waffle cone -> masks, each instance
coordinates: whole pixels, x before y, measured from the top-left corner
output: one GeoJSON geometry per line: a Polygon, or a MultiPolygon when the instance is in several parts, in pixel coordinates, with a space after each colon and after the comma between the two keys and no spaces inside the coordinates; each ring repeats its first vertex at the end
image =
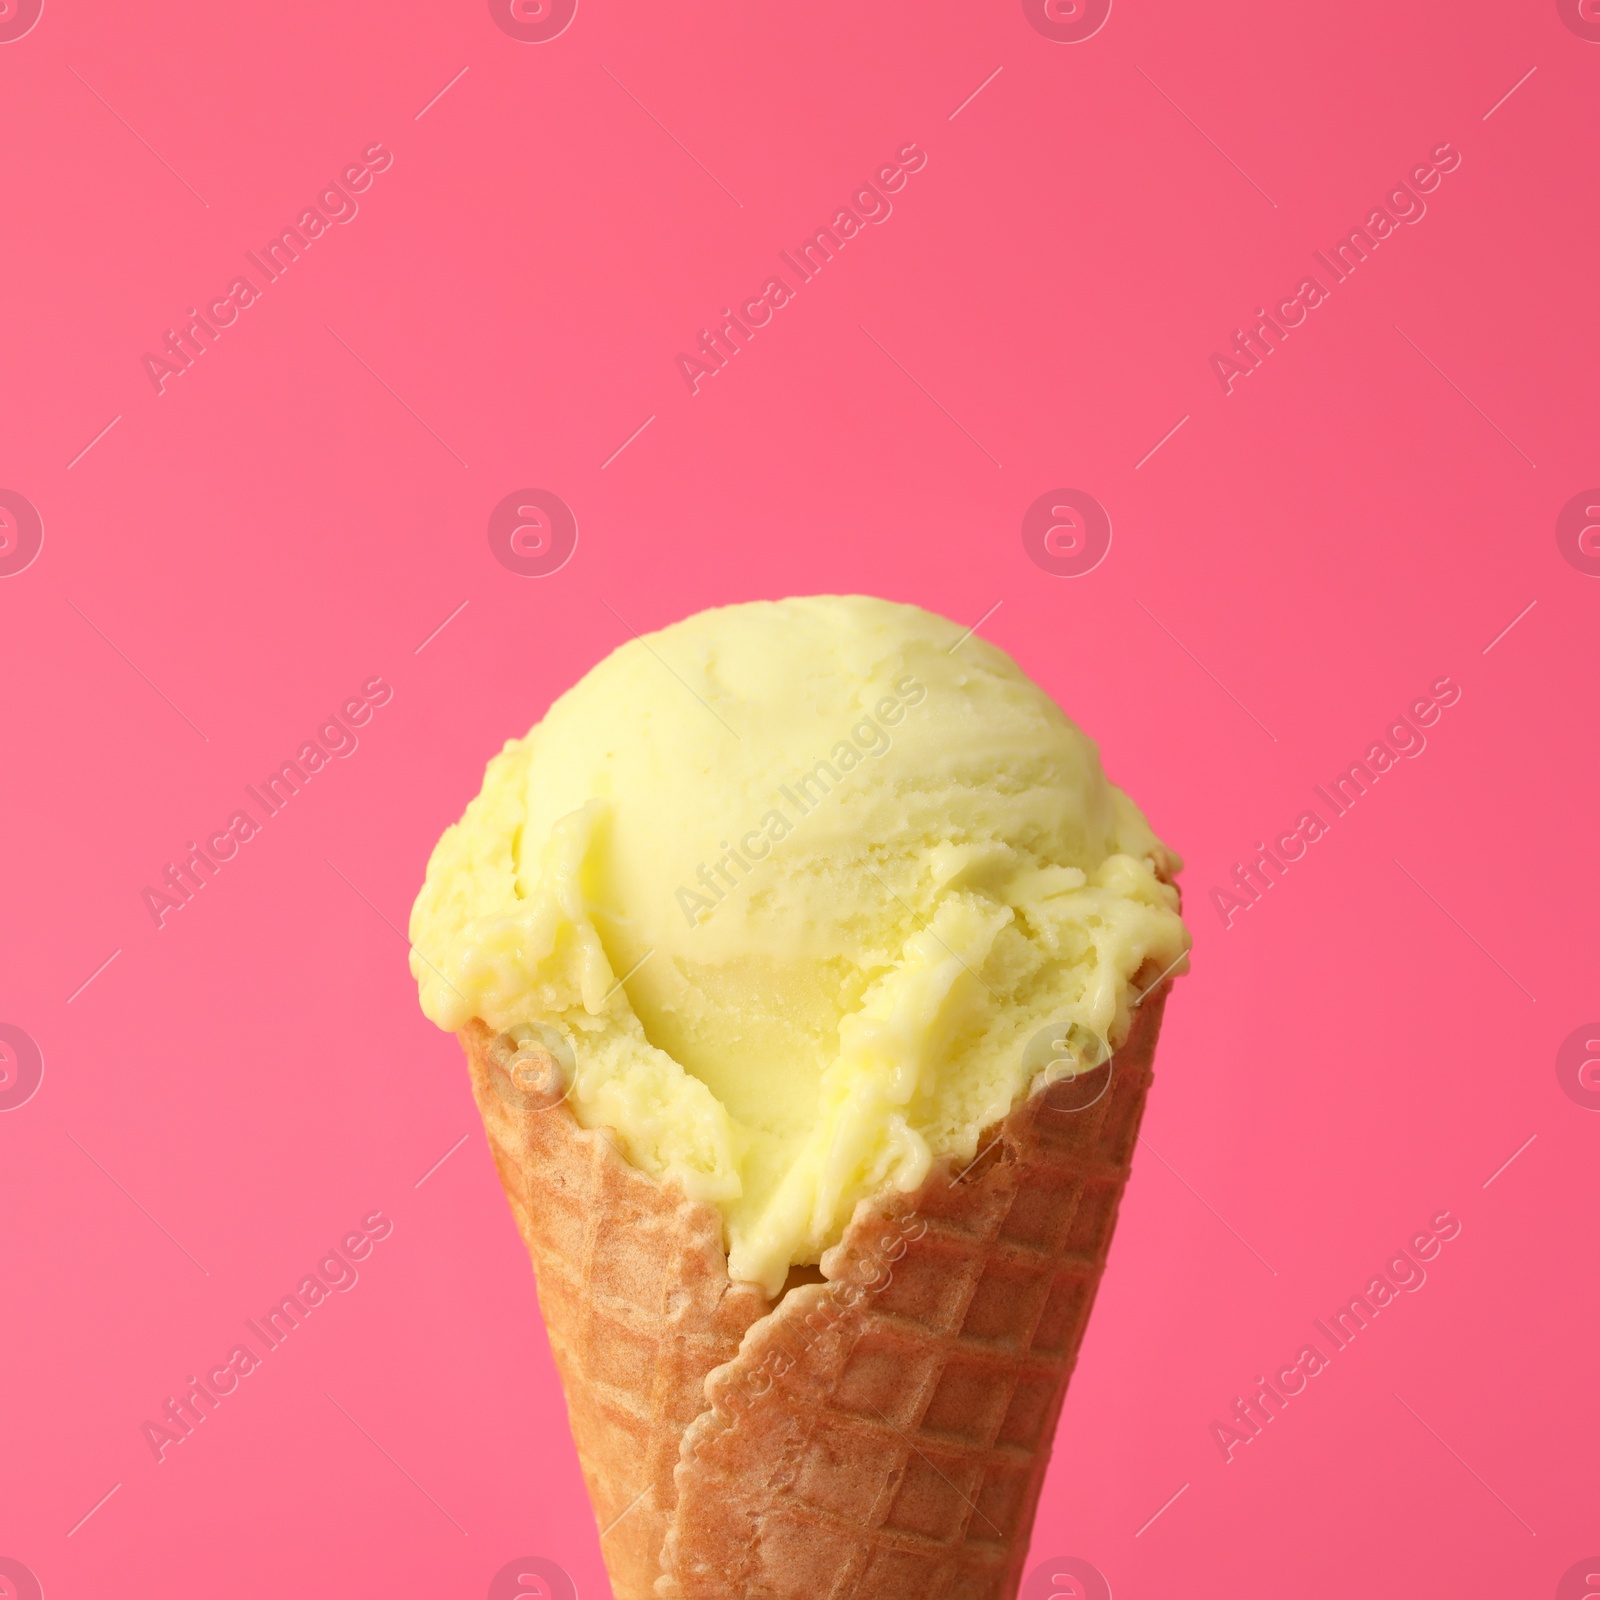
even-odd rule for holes
{"type": "Polygon", "coordinates": [[[539,1297],[616,1597],[633,1600],[1014,1600],[1061,1405],[1106,1259],[1146,1095],[1166,985],[1140,1004],[1128,1039],[1106,1068],[1031,1096],[982,1137],[978,1158],[963,1169],[942,1162],[916,1191],[863,1201],[818,1273],[799,1268],[775,1307],[758,1287],[728,1279],[720,1213],[631,1166],[609,1129],[583,1130],[565,1105],[530,1109],[506,1089],[514,1045],[476,1020],[461,1035],[497,1167],[536,1271],[539,1297]]]}

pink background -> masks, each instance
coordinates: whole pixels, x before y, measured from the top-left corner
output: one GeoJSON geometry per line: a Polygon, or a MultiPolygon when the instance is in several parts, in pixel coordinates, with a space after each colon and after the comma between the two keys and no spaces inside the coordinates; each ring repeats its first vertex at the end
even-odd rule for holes
{"type": "Polygon", "coordinates": [[[401,933],[432,842],[476,789],[486,757],[613,645],[706,605],[795,592],[870,590],[977,623],[1061,700],[1186,861],[1195,964],[1170,1006],[1146,1137],[1042,1502],[1033,1554],[1089,1561],[1126,1597],[1548,1595],[1596,1549],[1598,1114],[1557,1080],[1557,1048],[1594,1019],[1597,579],[1557,548],[1560,508],[1600,481],[1595,112],[1600,54],[1574,4],[1117,5],[1088,41],[1051,41],[1022,8],[583,4],[559,38],[517,43],[486,8],[48,4],[32,31],[0,46],[1,485],[39,509],[43,551],[0,585],[5,758],[0,1018],[39,1043],[44,1081],[0,1121],[0,1552],[61,1595],[483,1594],[506,1561],[537,1554],[566,1568],[584,1599],[608,1592],[526,1261],[491,1166],[456,1045],[419,1016],[401,933]],[[158,932],[140,893],[375,673],[395,690],[338,760],[158,932]],[[396,1224],[338,1294],[158,1465],[140,1429],[374,1207],[396,1224]],[[1463,692],[1406,760],[1229,929],[1208,894],[1442,674],[1463,692]],[[929,158],[867,231],[692,397],[674,359],[909,140],[929,158]],[[1441,1209],[1462,1232],[1286,1412],[1225,1464],[1209,1427],[1441,1209]],[[158,397],[140,359],[375,140],[395,158],[324,238],[158,397]],[[1223,394],[1209,360],[1443,140],[1463,161],[1262,368],[1223,394]],[[515,576],[489,550],[490,509],[529,485],[560,495],[581,530],[573,558],[549,577],[515,576]],[[1116,530],[1108,557],[1084,577],[1049,575],[1023,549],[1025,509],[1063,485],[1094,495],[1116,530]]]}

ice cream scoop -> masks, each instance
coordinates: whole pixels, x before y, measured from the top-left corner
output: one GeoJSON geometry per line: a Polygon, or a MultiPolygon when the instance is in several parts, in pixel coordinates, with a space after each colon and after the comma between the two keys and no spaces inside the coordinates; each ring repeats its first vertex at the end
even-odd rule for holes
{"type": "Polygon", "coordinates": [[[618,648],[490,762],[482,790],[436,847],[411,917],[412,965],[427,1016],[453,1032],[475,1019],[551,1061],[569,1061],[565,1103],[582,1128],[612,1128],[632,1165],[722,1212],[729,1275],[776,1296],[794,1267],[819,1262],[865,1197],[919,1188],[938,1159],[971,1160],[980,1136],[1046,1080],[1098,1067],[1128,1034],[1138,975],[1181,967],[1188,943],[1171,880],[1179,862],[1102,770],[1095,746],[1002,651],[928,611],[865,596],[750,603],[704,612],[618,648]],[[1057,1046],[1043,1053],[1026,1048],[1044,1029],[1057,1046]]]}

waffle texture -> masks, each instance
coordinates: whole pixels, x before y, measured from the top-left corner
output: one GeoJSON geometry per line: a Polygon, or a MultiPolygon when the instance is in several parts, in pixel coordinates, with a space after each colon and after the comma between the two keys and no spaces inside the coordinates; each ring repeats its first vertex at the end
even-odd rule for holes
{"type": "Polygon", "coordinates": [[[713,1369],[734,1359],[746,1330],[771,1308],[762,1290],[727,1278],[721,1215],[713,1205],[689,1200],[631,1165],[608,1130],[584,1130],[563,1103],[545,1109],[514,1086],[515,1045],[476,1019],[460,1034],[497,1170],[534,1266],[540,1303],[617,1600],[652,1600],[670,1512],[676,1500],[674,1477],[684,1432],[705,1406],[704,1381],[713,1369]]]}
{"type": "Polygon", "coordinates": [[[1105,1263],[1147,1093],[1166,984],[1144,997],[1128,1039],[1106,1068],[1031,1096],[981,1139],[977,1158],[962,1170],[943,1162],[916,1191],[864,1201],[814,1281],[791,1286],[774,1307],[757,1287],[728,1280],[719,1213],[633,1168],[605,1130],[582,1130],[565,1106],[531,1107],[509,1084],[513,1045],[476,1021],[461,1034],[497,1167],[536,1270],[541,1303],[617,1600],[1013,1600],[1060,1410],[1105,1263]]]}

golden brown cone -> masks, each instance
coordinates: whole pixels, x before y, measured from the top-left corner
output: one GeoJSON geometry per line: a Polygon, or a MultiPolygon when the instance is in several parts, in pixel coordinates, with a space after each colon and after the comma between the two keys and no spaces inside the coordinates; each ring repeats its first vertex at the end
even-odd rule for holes
{"type": "Polygon", "coordinates": [[[616,1597],[636,1600],[1013,1600],[1067,1383],[1101,1277],[1142,1114],[1166,986],[1163,982],[1138,1007],[1129,1037],[1107,1068],[1032,1096],[985,1134],[970,1166],[938,1165],[918,1190],[862,1202],[815,1282],[791,1288],[774,1308],[757,1287],[728,1280],[720,1213],[631,1167],[609,1130],[583,1131],[566,1107],[524,1109],[508,1075],[514,1046],[477,1021],[461,1034],[497,1167],[536,1270],[540,1300],[616,1597]]]}

